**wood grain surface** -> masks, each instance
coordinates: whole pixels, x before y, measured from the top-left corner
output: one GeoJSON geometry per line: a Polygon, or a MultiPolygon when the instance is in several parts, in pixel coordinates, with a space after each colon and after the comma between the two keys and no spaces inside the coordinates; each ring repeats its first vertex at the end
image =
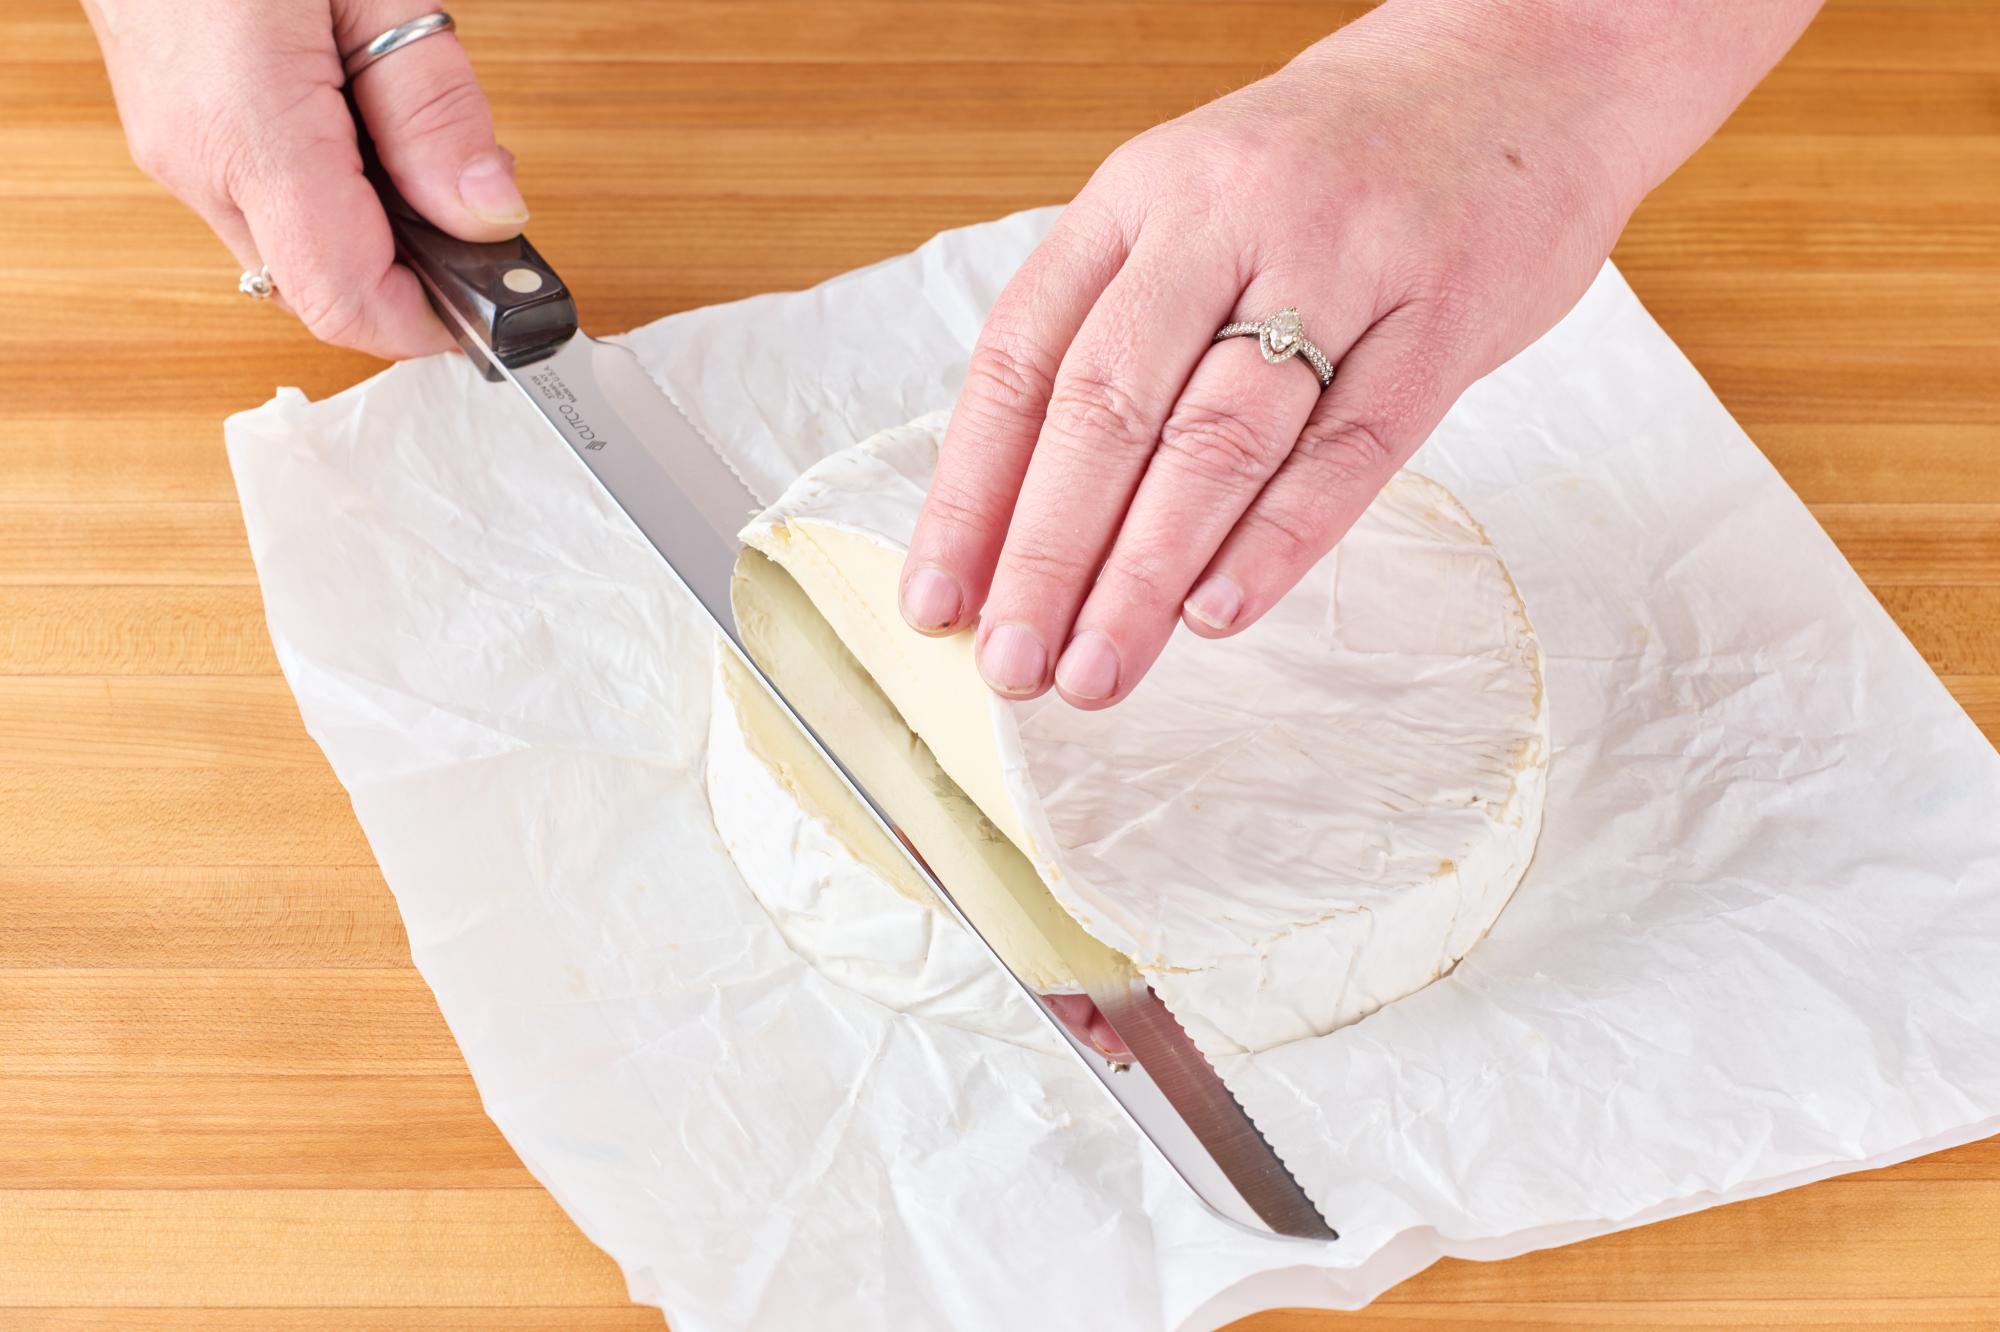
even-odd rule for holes
{"type": "MultiPolygon", "coordinates": [[[[69,0],[9,0],[0,21],[0,499],[0,1329],[612,1329],[661,1325],[520,1166],[483,1114],[342,792],[303,729],[274,662],[221,442],[220,420],[290,383],[320,396],[373,371],[239,298],[229,255],[129,162],[89,31],[69,0]]],[[[1271,68],[1360,6],[1199,0],[1051,3],[463,0],[455,7],[537,214],[532,229],[602,331],[699,304],[809,283],[915,245],[936,230],[1067,196],[1122,138],[1271,68]]],[[[1721,134],[1643,207],[1616,254],[1639,293],[1805,500],[1989,737],[2000,737],[2000,4],[1835,2],[1721,134]]],[[[2000,1142],[1501,1263],[1443,1262],[1357,1315],[1275,1311],[1239,1325],[1267,1332],[1345,1327],[2000,1326],[2000,1142]]]]}

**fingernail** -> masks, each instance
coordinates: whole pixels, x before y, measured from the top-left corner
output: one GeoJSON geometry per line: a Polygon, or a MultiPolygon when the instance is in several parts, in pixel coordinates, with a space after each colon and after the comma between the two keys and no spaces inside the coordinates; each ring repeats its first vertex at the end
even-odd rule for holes
{"type": "Polygon", "coordinates": [[[1047,652],[1037,637],[1025,627],[1014,623],[1004,623],[995,627],[988,635],[979,652],[979,670],[989,686],[1004,694],[1030,694],[1042,687],[1047,667],[1047,652]]]}
{"type": "Polygon", "coordinates": [[[1119,682],[1120,662],[1116,649],[1104,634],[1091,630],[1077,635],[1064,650],[1056,669],[1056,683],[1067,693],[1077,698],[1094,701],[1109,698],[1116,690],[1119,682]]]}
{"type": "Polygon", "coordinates": [[[902,613],[911,626],[920,630],[933,631],[947,628],[957,620],[963,605],[963,594],[957,582],[948,574],[934,567],[926,566],[913,574],[905,586],[901,601],[902,613]]]}
{"type": "Polygon", "coordinates": [[[520,226],[528,220],[529,212],[516,183],[509,161],[503,153],[493,152],[474,157],[462,170],[458,183],[459,194],[467,209],[482,220],[495,225],[520,226]]]}
{"type": "Polygon", "coordinates": [[[1184,608],[1189,614],[1209,628],[1220,631],[1231,627],[1241,612],[1244,600],[1242,589],[1228,576],[1216,574],[1205,579],[1185,601],[1184,608]]]}

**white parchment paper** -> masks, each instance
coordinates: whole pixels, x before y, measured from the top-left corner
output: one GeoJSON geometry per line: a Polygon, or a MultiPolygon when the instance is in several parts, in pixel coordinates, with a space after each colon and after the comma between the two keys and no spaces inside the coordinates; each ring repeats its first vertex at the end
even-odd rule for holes
{"type": "MultiPolygon", "coordinates": [[[[1231,1081],[1344,1235],[1326,1247],[1252,1239],[1208,1216],[964,939],[943,937],[920,1012],[904,1011],[794,949],[718,841],[702,791],[713,635],[633,528],[512,392],[486,385],[455,357],[403,365],[317,405],[291,390],[228,423],[229,446],[277,651],[307,724],[347,788],[489,1111],[534,1174],[680,1332],[778,1328],[1208,1328],[1274,1304],[1359,1305],[1444,1254],[1493,1259],[1919,1154],[2000,1131],[2000,760],[1697,375],[1609,267],[1564,323],[1467,394],[1417,460],[1485,523],[1520,582],[1548,654],[1555,743],[1546,826],[1533,868],[1491,934],[1451,976],[1353,1026],[1230,1069],[1231,1081]]],[[[985,309],[1053,215],[1043,210],[939,236],[918,251],[814,288],[673,316],[627,336],[655,376],[768,501],[817,457],[950,402],[985,309]]],[[[907,938],[908,919],[855,920],[852,948],[878,926],[907,938]]]]}

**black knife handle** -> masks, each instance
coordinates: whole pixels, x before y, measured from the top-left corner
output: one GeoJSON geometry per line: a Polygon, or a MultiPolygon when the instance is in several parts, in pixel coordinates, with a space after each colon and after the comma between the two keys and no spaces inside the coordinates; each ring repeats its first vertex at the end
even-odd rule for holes
{"type": "Polygon", "coordinates": [[[498,365],[515,369],[550,355],[579,330],[575,303],[562,280],[523,235],[497,242],[468,242],[449,235],[422,218],[401,196],[382,167],[350,98],[365,173],[381,200],[395,239],[398,258],[416,273],[438,315],[483,376],[496,382],[504,377],[498,365]]]}

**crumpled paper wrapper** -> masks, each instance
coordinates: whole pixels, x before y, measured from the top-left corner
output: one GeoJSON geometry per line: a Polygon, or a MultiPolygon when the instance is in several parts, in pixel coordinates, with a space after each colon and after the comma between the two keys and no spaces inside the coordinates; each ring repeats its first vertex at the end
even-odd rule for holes
{"type": "MultiPolygon", "coordinates": [[[[1490,935],[1449,977],[1351,1027],[1239,1063],[1231,1081],[1343,1234],[1328,1246],[1254,1238],[1210,1216],[1141,1140],[1016,992],[976,976],[908,1014],[841,983],[786,942],[717,839],[702,790],[713,634],[628,521],[517,397],[450,357],[405,364],[317,405],[293,390],[228,422],[229,445],[275,646],[305,719],[347,789],[489,1112],[535,1175],[679,1332],[785,1327],[1206,1329],[1279,1304],[1356,1307],[1443,1255],[1501,1258],[1936,1150],[2000,1131],[2000,760],[1612,268],[1554,331],[1468,392],[1415,462],[1459,495],[1488,528],[1524,591],[1547,653],[1555,739],[1546,825],[1533,867],[1490,935]]],[[[1053,216],[1045,210],[939,236],[917,251],[811,289],[672,316],[625,339],[767,501],[818,456],[950,403],[986,308],[1053,216]]]]}

